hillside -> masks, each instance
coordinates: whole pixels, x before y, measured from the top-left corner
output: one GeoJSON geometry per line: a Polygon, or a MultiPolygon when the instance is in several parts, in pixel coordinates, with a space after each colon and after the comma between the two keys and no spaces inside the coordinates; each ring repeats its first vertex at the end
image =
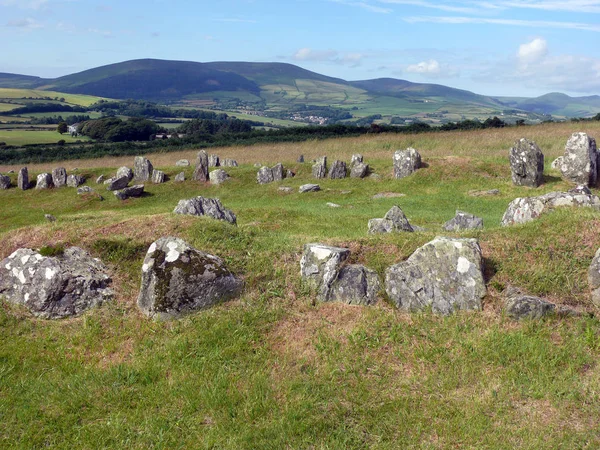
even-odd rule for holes
{"type": "Polygon", "coordinates": [[[592,116],[600,112],[600,96],[573,97],[560,93],[551,93],[534,98],[496,98],[507,106],[542,114],[548,114],[556,116],[575,117],[583,117],[592,116]]]}

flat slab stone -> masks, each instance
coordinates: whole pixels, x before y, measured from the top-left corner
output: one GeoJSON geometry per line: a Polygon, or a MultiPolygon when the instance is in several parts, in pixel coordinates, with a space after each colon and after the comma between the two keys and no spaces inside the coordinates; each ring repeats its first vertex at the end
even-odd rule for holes
{"type": "Polygon", "coordinates": [[[174,211],[175,214],[202,216],[207,216],[219,220],[223,220],[235,225],[237,220],[236,215],[231,210],[224,208],[219,199],[213,198],[205,198],[200,196],[190,199],[180,200],[174,211]]]}
{"type": "Polygon", "coordinates": [[[306,184],[299,187],[299,193],[314,192],[320,191],[321,189],[319,185],[317,184],[306,184]]]}

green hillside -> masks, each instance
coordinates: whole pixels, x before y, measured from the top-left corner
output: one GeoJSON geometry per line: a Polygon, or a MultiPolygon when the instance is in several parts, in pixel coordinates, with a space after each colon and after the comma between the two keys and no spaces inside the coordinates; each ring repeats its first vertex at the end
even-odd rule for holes
{"type": "Polygon", "coordinates": [[[560,93],[551,93],[535,98],[505,98],[499,97],[498,100],[509,106],[516,108],[541,114],[548,114],[556,116],[573,117],[587,117],[592,116],[600,112],[600,96],[573,97],[560,93]]]}

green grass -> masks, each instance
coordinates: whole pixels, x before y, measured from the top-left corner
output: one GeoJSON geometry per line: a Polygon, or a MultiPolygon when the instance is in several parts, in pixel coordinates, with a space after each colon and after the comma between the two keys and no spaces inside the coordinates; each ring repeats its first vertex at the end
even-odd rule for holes
{"type": "Polygon", "coordinates": [[[65,103],[83,106],[88,106],[102,99],[101,97],[90,96],[88,95],[68,94],[54,91],[49,91],[38,89],[22,89],[0,88],[0,98],[9,99],[18,99],[25,98],[42,99],[45,97],[55,98],[56,97],[65,99],[65,103]]]}
{"type": "Polygon", "coordinates": [[[68,142],[75,142],[79,140],[85,141],[88,138],[79,136],[77,137],[72,137],[69,133],[62,134],[62,135],[55,131],[45,131],[26,129],[14,128],[12,129],[0,129],[0,141],[4,142],[8,145],[15,145],[15,146],[31,144],[48,144],[55,143],[62,139],[68,142]]]}
{"type": "MultiPolygon", "coordinates": [[[[593,312],[586,281],[586,270],[600,243],[600,212],[563,208],[523,226],[501,228],[498,222],[511,199],[569,188],[549,166],[572,131],[569,124],[527,129],[546,153],[546,184],[536,190],[511,186],[507,155],[516,130],[407,136],[385,136],[222,150],[221,156],[237,156],[243,165],[226,169],[233,178],[218,188],[189,181],[146,186],[149,196],[120,202],[92,181],[87,182],[106,198],[79,196],[70,188],[41,191],[0,190],[0,259],[24,244],[54,252],[70,245],[80,245],[109,265],[117,292],[116,301],[79,318],[60,321],[34,320],[23,309],[0,302],[0,448],[314,448],[318,449],[477,448],[597,448],[600,444],[597,422],[600,411],[600,321],[587,316],[518,323],[503,316],[500,290],[511,283],[558,303],[593,312]],[[452,217],[456,208],[484,217],[484,230],[449,235],[479,238],[485,259],[488,290],[483,312],[446,317],[398,312],[382,299],[375,307],[316,304],[299,280],[299,259],[304,243],[321,242],[352,248],[352,262],[367,264],[382,275],[386,267],[408,257],[419,246],[443,233],[440,226],[452,217]],[[177,235],[197,248],[218,255],[247,282],[242,298],[174,322],[152,322],[136,310],[142,260],[150,243],[164,235],[177,235]],[[381,179],[319,181],[323,191],[312,194],[282,194],[277,187],[311,183],[310,164],[293,163],[297,154],[310,152],[347,159],[359,150],[381,179]],[[217,197],[238,215],[238,227],[208,219],[172,215],[177,200],[198,195],[217,197]],[[381,217],[394,203],[400,205],[412,223],[429,229],[422,233],[367,236],[367,219],[381,217]],[[428,166],[402,181],[390,178],[392,150],[410,145],[419,148],[428,166]],[[264,186],[257,185],[252,160],[271,164],[280,161],[298,173],[296,178],[264,186]],[[498,197],[472,197],[470,190],[500,189],[498,197]],[[374,193],[401,192],[406,197],[372,200],[374,193]],[[58,221],[47,224],[43,214],[52,213],[58,221]],[[335,202],[342,207],[331,209],[325,203],[335,202]]],[[[78,166],[89,179],[115,171],[105,168],[106,159],[78,166]]],[[[176,155],[156,155],[155,165],[174,177],[176,155]]],[[[30,168],[31,179],[40,171],[56,165],[30,168]]]]}

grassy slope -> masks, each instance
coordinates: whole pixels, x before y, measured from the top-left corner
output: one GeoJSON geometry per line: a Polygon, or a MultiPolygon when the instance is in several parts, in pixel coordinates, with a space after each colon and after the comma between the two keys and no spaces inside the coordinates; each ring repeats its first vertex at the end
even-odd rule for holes
{"type": "MultiPolygon", "coordinates": [[[[561,210],[528,225],[503,229],[498,224],[506,205],[514,198],[568,188],[548,166],[578,124],[597,137],[600,124],[585,123],[480,132],[367,137],[298,144],[218,149],[220,157],[236,157],[242,167],[226,169],[234,178],[219,188],[193,183],[148,185],[148,197],[121,203],[106,193],[104,202],[77,196],[71,189],[19,192],[15,189],[0,193],[0,259],[19,247],[50,244],[81,245],[111,266],[118,294],[116,302],[79,318],[55,322],[32,320],[20,308],[0,305],[0,446],[74,448],[366,448],[593,448],[598,446],[600,322],[590,318],[549,319],[539,323],[515,323],[501,316],[498,290],[510,282],[560,303],[590,310],[585,273],[599,242],[600,214],[581,210],[561,210]],[[447,318],[399,313],[382,301],[374,308],[312,304],[312,296],[300,286],[298,265],[302,244],[315,241],[352,247],[353,259],[379,271],[411,254],[414,249],[441,233],[439,227],[457,208],[483,216],[486,230],[461,234],[480,238],[486,260],[489,289],[483,314],[460,314],[447,318]],[[143,254],[152,241],[163,235],[179,235],[197,247],[223,257],[233,270],[245,276],[248,290],[241,299],[173,323],[152,323],[137,312],[135,303],[143,254]],[[322,154],[347,160],[354,152],[361,152],[383,179],[320,181],[323,192],[307,195],[278,193],[278,184],[259,186],[254,181],[256,161],[272,164],[281,160],[299,175],[280,184],[296,187],[310,181],[310,164],[292,163],[301,152],[309,159],[322,154]],[[514,140],[525,135],[535,139],[546,154],[547,184],[536,190],[511,186],[506,152],[514,140]],[[177,200],[195,195],[217,196],[238,214],[238,227],[199,218],[172,216],[177,200]],[[382,216],[394,204],[399,204],[413,223],[432,229],[427,233],[366,236],[367,219],[382,216]],[[390,178],[392,150],[412,145],[420,150],[428,166],[405,180],[390,178]],[[471,197],[470,190],[500,188],[498,197],[471,197]],[[404,192],[403,198],[371,200],[375,192],[404,192]],[[44,223],[43,213],[57,215],[57,223],[44,223]],[[325,202],[337,202],[342,208],[329,209],[325,202]]],[[[81,173],[93,177],[132,160],[76,161],[81,173]]],[[[172,176],[179,171],[172,164],[181,157],[194,158],[190,153],[151,155],[152,162],[172,176]]],[[[52,166],[30,166],[30,173],[48,169],[52,166]]]]}
{"type": "Polygon", "coordinates": [[[4,142],[8,145],[13,145],[17,146],[31,144],[52,144],[57,142],[60,140],[64,140],[67,142],[75,142],[79,140],[85,141],[89,139],[84,136],[73,137],[67,133],[61,135],[55,130],[57,126],[54,126],[54,130],[47,130],[46,127],[40,127],[36,130],[15,128],[9,129],[0,129],[0,142],[4,142]]]}
{"type": "Polygon", "coordinates": [[[84,106],[88,106],[102,99],[101,97],[90,96],[88,95],[68,94],[60,92],[35,89],[18,89],[0,88],[0,98],[10,99],[9,98],[15,99],[26,98],[40,98],[49,97],[54,98],[56,97],[65,99],[65,103],[75,105],[84,106]]]}

